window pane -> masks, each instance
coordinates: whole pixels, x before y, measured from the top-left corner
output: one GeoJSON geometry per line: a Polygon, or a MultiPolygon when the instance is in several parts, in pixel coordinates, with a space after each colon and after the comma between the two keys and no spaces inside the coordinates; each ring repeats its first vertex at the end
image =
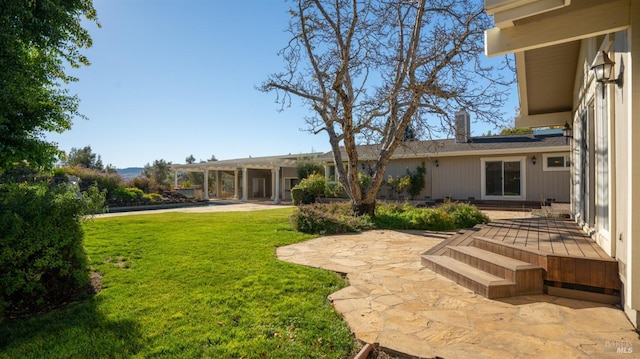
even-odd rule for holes
{"type": "Polygon", "coordinates": [[[555,157],[547,157],[547,167],[560,168],[565,167],[565,157],[563,156],[557,156],[555,157]]]}
{"type": "Polygon", "coordinates": [[[490,162],[486,162],[485,168],[486,178],[485,177],[486,182],[485,187],[486,195],[491,196],[502,196],[502,161],[492,161],[490,162]]]}
{"type": "Polygon", "coordinates": [[[504,162],[504,196],[521,196],[521,188],[520,184],[521,180],[520,175],[520,161],[516,161],[512,162],[504,162]]]}

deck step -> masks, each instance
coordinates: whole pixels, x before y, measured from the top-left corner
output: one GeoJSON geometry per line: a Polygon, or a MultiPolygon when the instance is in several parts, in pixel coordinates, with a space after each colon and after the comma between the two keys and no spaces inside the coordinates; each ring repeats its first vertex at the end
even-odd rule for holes
{"type": "Polygon", "coordinates": [[[516,283],[491,274],[447,256],[431,255],[422,255],[422,265],[449,279],[472,290],[477,293],[491,299],[496,298],[510,297],[516,295],[516,283]]]}
{"type": "Polygon", "coordinates": [[[478,248],[470,246],[448,246],[448,256],[471,266],[482,270],[488,273],[516,283],[516,295],[520,295],[539,294],[543,293],[544,270],[540,267],[532,264],[478,248]]]}
{"type": "Polygon", "coordinates": [[[516,246],[518,245],[509,244],[480,236],[474,236],[472,244],[475,247],[491,252],[507,257],[522,261],[539,267],[546,268],[547,264],[547,257],[546,253],[532,249],[516,246]]]}
{"type": "Polygon", "coordinates": [[[518,270],[541,270],[541,268],[532,264],[472,246],[448,246],[448,256],[494,275],[514,281],[516,279],[510,276],[518,270]]]}

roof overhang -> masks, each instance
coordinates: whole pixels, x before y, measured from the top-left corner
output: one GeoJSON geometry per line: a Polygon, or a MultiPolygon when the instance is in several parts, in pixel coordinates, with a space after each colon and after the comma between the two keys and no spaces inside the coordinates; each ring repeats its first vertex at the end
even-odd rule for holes
{"type": "Polygon", "coordinates": [[[243,168],[252,169],[274,169],[278,167],[296,167],[300,158],[316,158],[323,153],[306,153],[308,154],[293,155],[245,158],[215,161],[211,161],[191,164],[172,164],[171,167],[173,171],[198,172],[207,170],[230,171],[235,171],[243,168]]]}
{"type": "Polygon", "coordinates": [[[520,116],[516,120],[516,127],[537,127],[560,126],[572,120],[576,74],[581,45],[581,40],[611,33],[626,29],[630,24],[630,5],[632,0],[581,0],[577,1],[545,0],[485,0],[486,12],[494,16],[496,27],[485,31],[485,53],[489,56],[496,56],[511,53],[515,54],[520,104],[520,116]],[[510,16],[511,20],[505,21],[510,16]]]}
{"type": "Polygon", "coordinates": [[[514,21],[527,17],[561,8],[570,4],[572,0],[485,0],[485,8],[488,15],[493,15],[496,26],[502,28],[512,26],[514,21]]]}

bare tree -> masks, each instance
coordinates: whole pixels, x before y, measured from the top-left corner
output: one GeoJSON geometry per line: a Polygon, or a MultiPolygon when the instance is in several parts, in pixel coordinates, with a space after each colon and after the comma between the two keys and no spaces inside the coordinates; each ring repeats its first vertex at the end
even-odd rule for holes
{"type": "Polygon", "coordinates": [[[259,88],[266,92],[274,91],[283,108],[291,103],[292,97],[299,98],[314,110],[313,115],[306,119],[308,130],[314,133],[327,132],[333,153],[337,174],[357,214],[374,213],[376,194],[382,183],[387,164],[397,147],[401,144],[409,126],[415,135],[425,138],[451,131],[455,112],[463,108],[482,121],[498,123],[502,116],[500,109],[506,98],[507,85],[512,81],[503,78],[503,68],[491,66],[483,54],[483,31],[492,25],[483,8],[483,1],[477,0],[291,0],[294,5],[288,29],[293,38],[280,53],[286,64],[285,71],[271,75],[259,88]],[[359,180],[357,144],[377,143],[376,161],[370,166],[371,181],[364,187],[359,180]]]}

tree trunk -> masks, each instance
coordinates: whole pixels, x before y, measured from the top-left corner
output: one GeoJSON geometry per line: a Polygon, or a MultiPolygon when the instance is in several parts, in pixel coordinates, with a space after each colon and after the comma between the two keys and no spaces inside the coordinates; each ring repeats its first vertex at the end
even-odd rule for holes
{"type": "Polygon", "coordinates": [[[353,211],[356,216],[362,216],[367,214],[373,217],[375,214],[376,203],[375,200],[371,203],[358,203],[352,202],[353,211]]]}

